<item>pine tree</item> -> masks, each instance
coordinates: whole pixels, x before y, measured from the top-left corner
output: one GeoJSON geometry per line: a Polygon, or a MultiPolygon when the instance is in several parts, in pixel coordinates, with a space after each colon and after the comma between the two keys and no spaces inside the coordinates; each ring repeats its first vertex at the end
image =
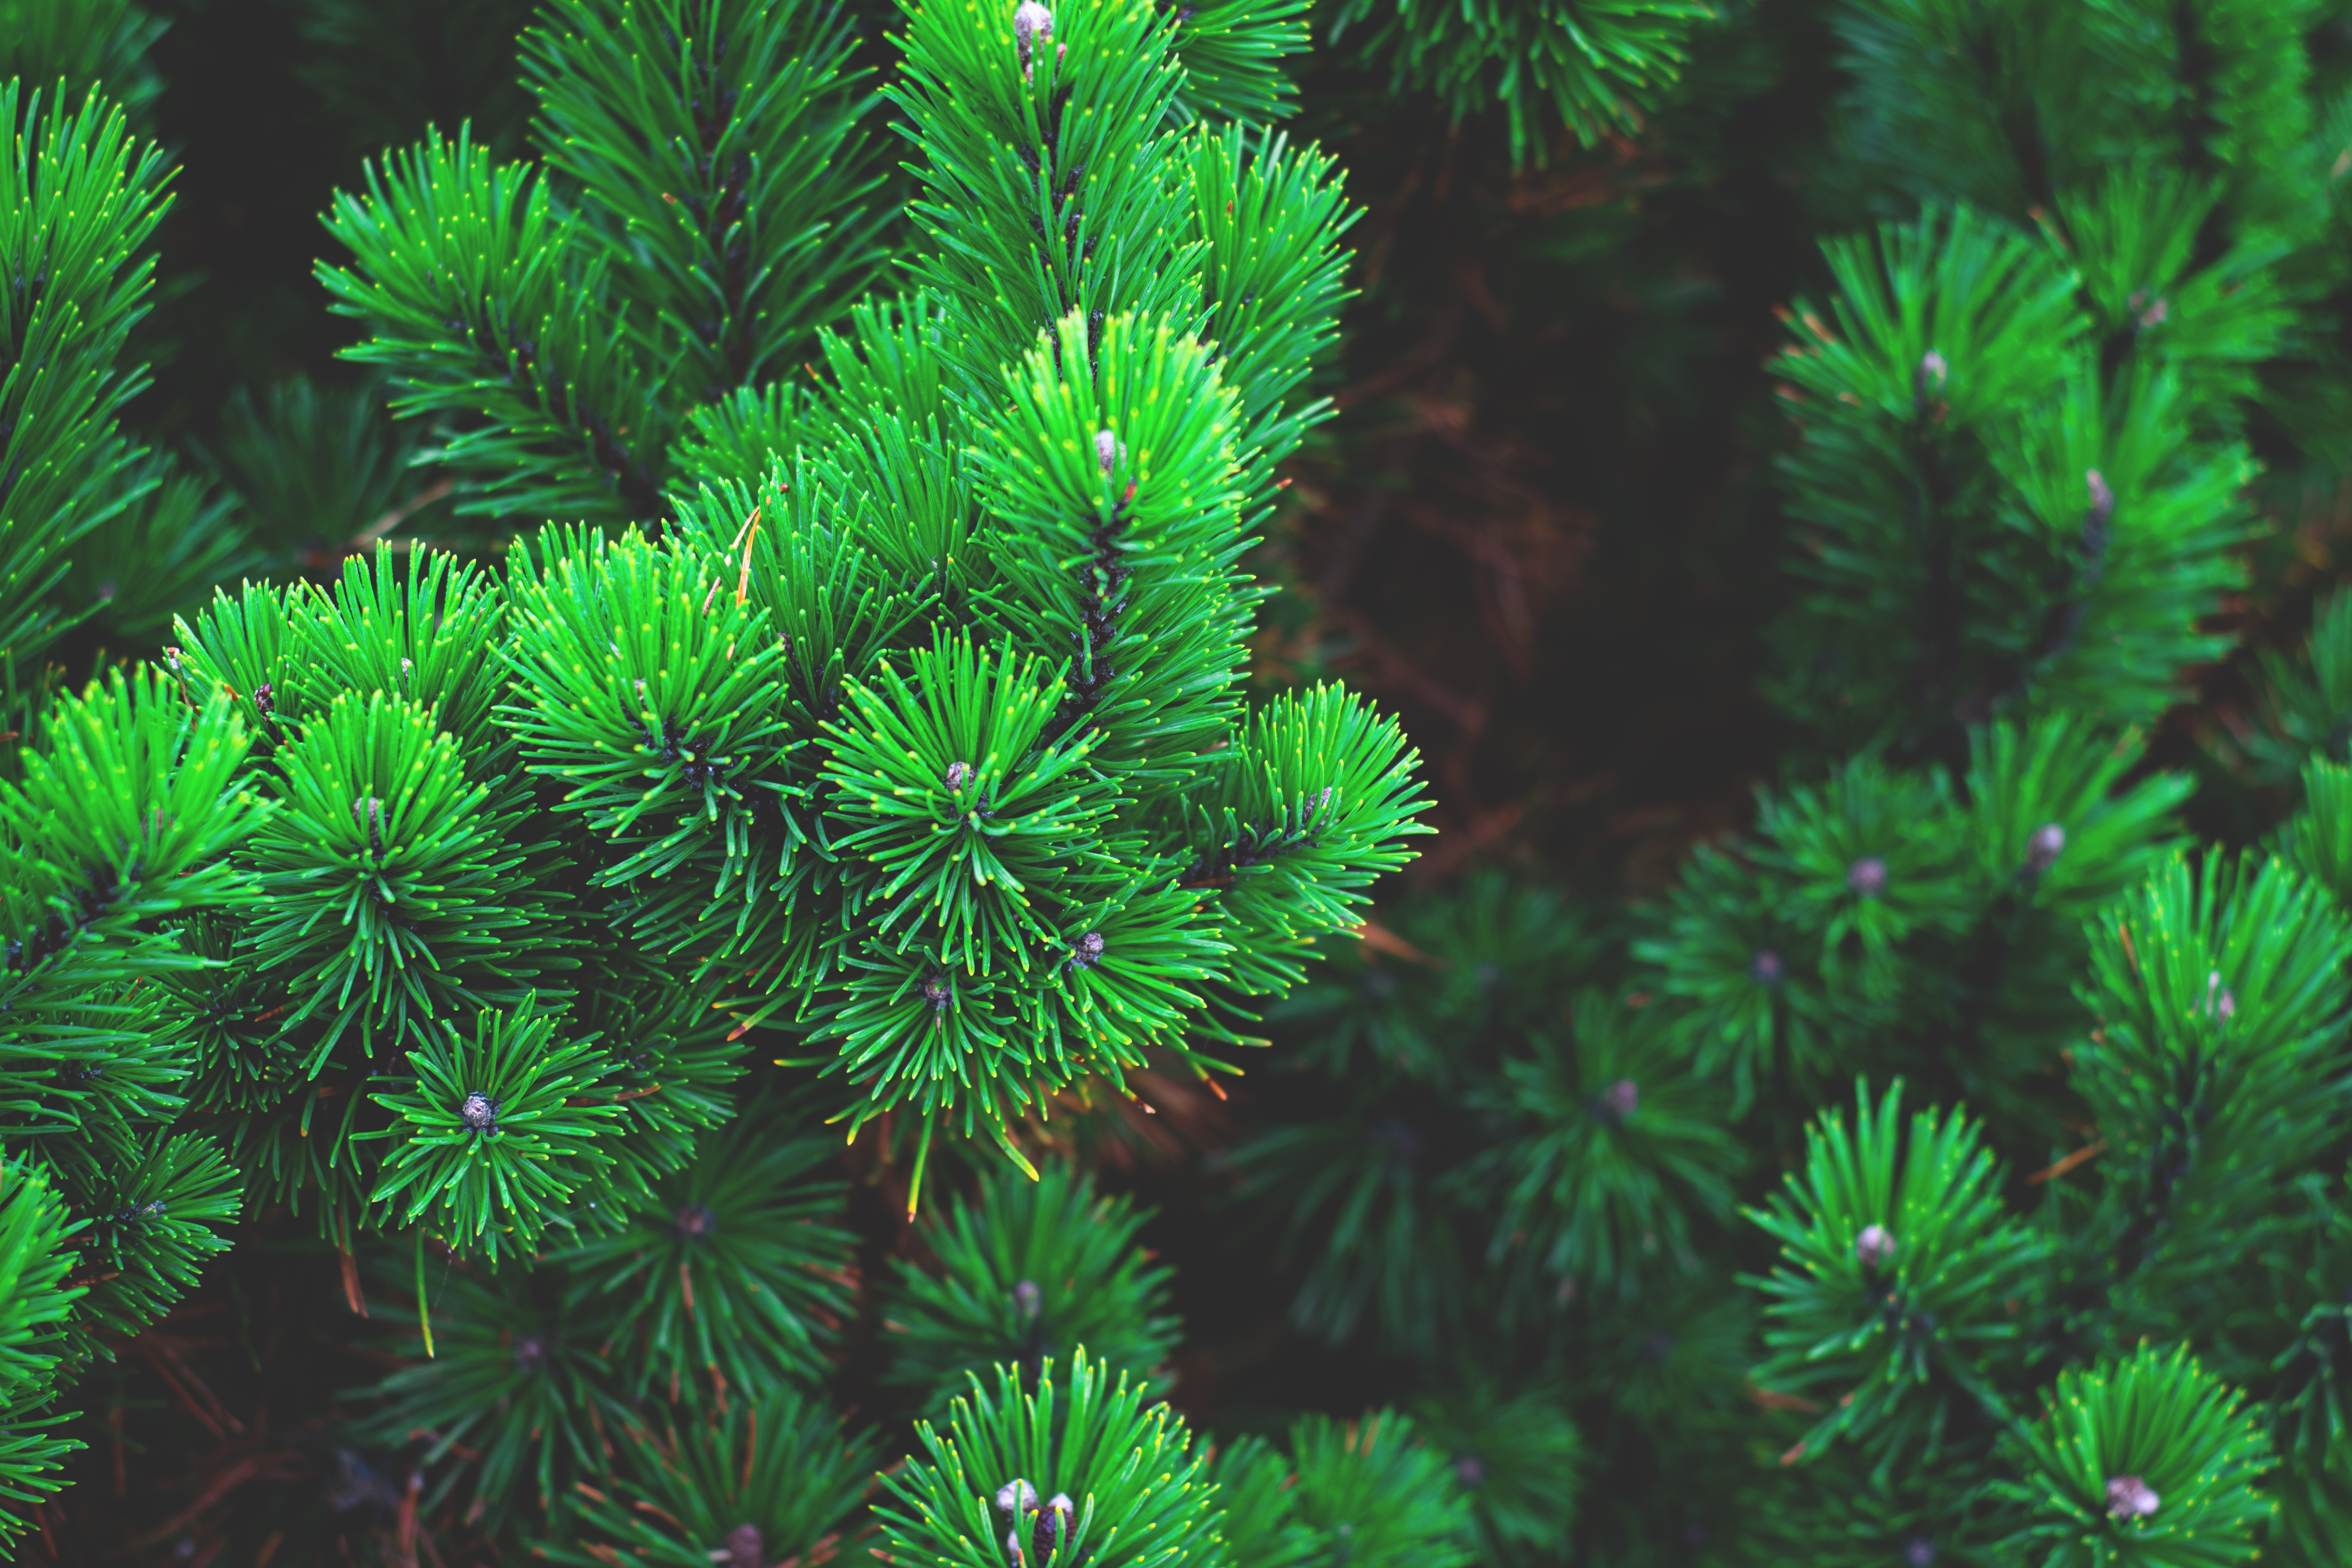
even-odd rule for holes
{"type": "Polygon", "coordinates": [[[2344,935],[2333,900],[2284,861],[2179,844],[2184,778],[2129,772],[2186,670],[2221,651],[2205,630],[2251,531],[2245,439],[2263,365],[2286,348],[2302,288],[2289,258],[2327,234],[2295,8],[2215,4],[2164,11],[1847,6],[1838,20],[1853,73],[1853,147],[1886,189],[1922,202],[1922,216],[1826,249],[1839,295],[1826,310],[1796,307],[1781,372],[1800,436],[1784,470],[1792,512],[1816,531],[1799,569],[1820,588],[1788,622],[1779,700],[1836,763],[1826,788],[1790,787],[1761,805],[1753,844],[1704,864],[1643,952],[1697,1041],[1746,1010],[1745,1050],[1862,1079],[1853,1129],[1828,1111],[1806,1129],[1803,1162],[1756,1217],[1780,1249],[1762,1289],[1766,1357],[1755,1376],[1805,1424],[1782,1462],[1812,1476],[1777,1528],[1794,1557],[2173,1562],[2334,1555],[2327,1444],[2290,1436],[2307,1375],[2284,1350],[2305,1308],[2259,1272],[2325,1236],[2344,935]],[[1748,931],[1726,930],[1722,907],[1757,910],[1748,931]],[[1741,984],[1771,993],[1769,1013],[1735,999],[1741,984]],[[2063,85],[2076,72],[2116,89],[2085,96],[2063,85]]]}
{"type": "MultiPolygon", "coordinates": [[[[1234,1160],[1253,1205],[1284,1219],[1296,1325],[1386,1369],[1383,1387],[1465,1388],[1495,1376],[1557,1378],[1548,1409],[1607,1433],[1570,1529],[1581,1561],[1822,1563],[2338,1562],[2347,1549],[2337,1412],[2344,921],[2344,612],[2324,604],[2305,668],[2272,655],[2255,718],[2210,763],[2304,804],[2248,852],[2189,839],[2193,778],[2152,765],[2147,731],[2227,645],[2215,627],[2259,529],[2254,451],[2326,474],[2341,120],[2306,90],[2320,7],[1853,4],[1822,6],[1843,56],[1841,194],[1880,221],[1822,243],[1828,297],[1790,301],[1775,375],[1791,429],[1780,477],[1800,595],[1777,626],[1766,688],[1789,723],[1786,778],[1759,795],[1750,829],[1696,853],[1668,896],[1645,908],[1579,910],[1500,879],[1385,909],[1370,941],[1275,1018],[1305,1114],[1263,1127],[1234,1160]]],[[[1445,1436],[1479,1470],[1516,1427],[1494,1401],[1445,1436]]]]}
{"type": "Polygon", "coordinates": [[[178,1127],[196,1064],[186,990],[206,961],[188,932],[250,904],[250,892],[227,858],[260,821],[264,806],[240,777],[247,736],[225,697],[193,702],[155,668],[117,672],[70,696],[47,691],[40,658],[79,614],[57,601],[71,547],[139,526],[161,485],[158,461],[120,432],[116,416],[139,382],[120,355],[151,284],[152,264],[137,256],[165,201],[161,156],[133,140],[122,111],[93,95],[79,110],[11,82],[0,88],[0,121],[10,139],[0,166],[0,263],[12,279],[4,317],[8,371],[0,393],[0,730],[8,742],[0,757],[1,1072],[11,1086],[10,1141],[0,1163],[9,1220],[6,1411],[0,1487],[18,1504],[52,1491],[65,1439],[56,1398],[116,1337],[136,1331],[191,1284],[241,1205],[237,1173],[211,1138],[178,1127]]]}
{"type": "MultiPolygon", "coordinates": [[[[385,157],[327,218],[352,261],[320,273],[404,415],[428,421],[459,511],[488,520],[487,557],[379,542],[325,580],[252,579],[174,620],[171,647],[62,696],[46,689],[41,654],[73,620],[71,558],[141,563],[134,635],[230,561],[218,545],[155,579],[205,497],[115,434],[164,166],[100,96],[78,111],[9,89],[14,271],[5,667],[17,728],[0,792],[9,988],[0,1001],[21,1106],[6,1151],[10,1497],[52,1489],[74,1375],[170,1305],[242,1208],[301,1214],[342,1257],[349,1300],[405,1299],[424,1357],[370,1393],[386,1442],[425,1432],[424,1506],[515,1540],[630,1542],[635,1504],[745,1563],[805,1552],[862,1511],[873,1452],[814,1399],[850,1291],[826,1125],[905,1159],[910,1214],[935,1142],[980,1141],[1034,1177],[1015,1120],[1132,1092],[1129,1074],[1168,1063],[1198,1080],[1234,1071],[1255,1015],[1405,854],[1423,800],[1397,727],[1336,686],[1246,702],[1239,680],[1255,589],[1240,558],[1274,504],[1276,466],[1329,411],[1306,381],[1334,342],[1349,211],[1330,160],[1259,124],[1304,34],[1290,13],[1171,22],[1140,2],[908,9],[896,75],[877,92],[840,9],[564,0],[523,39],[540,162],[502,161],[460,132],[385,157]],[[830,1484],[795,1510],[751,1510],[737,1468],[765,1461],[830,1484]],[[882,174],[895,136],[912,159],[904,193],[882,174]]],[[[940,1326],[900,1360],[917,1383],[1009,1354],[1011,1384],[975,1383],[934,1460],[969,1450],[1077,1499],[1003,1510],[1040,1559],[1158,1529],[1157,1561],[1216,1555],[1220,1515],[1206,1487],[1118,1479],[1131,1435],[1209,1462],[1150,1394],[1169,1332],[1122,1232],[1056,1178],[981,1203],[982,1225],[1034,1226],[1072,1370],[1057,1418],[1052,1352],[1027,1355],[910,1279],[940,1326]],[[1098,1462],[1060,1454],[1057,1419],[1106,1443],[1098,1462]]],[[[300,432],[347,519],[383,460],[299,386],[274,396],[266,424],[300,432]]],[[[282,539],[311,503],[251,434],[224,454],[282,539]]],[[[924,1509],[881,1522],[992,1556],[1002,1523],[924,1509]]],[[[986,1289],[981,1249],[947,1251],[957,1289],[986,1289]]]]}
{"type": "MultiPolygon", "coordinates": [[[[494,1553],[764,1567],[865,1551],[1022,1566],[1098,1558],[1265,1563],[2340,1562],[2352,1537],[2336,1375],[2346,1358],[2341,1048],[2352,938],[2352,608],[2323,598],[2305,656],[2255,658],[2258,698],[2192,757],[2176,705],[2230,653],[2270,498],[2342,465],[2345,110],[2329,4],[1837,0],[1775,7],[1625,4],[908,5],[885,39],[848,4],[549,0],[520,38],[509,96],[499,28],[443,15],[452,70],[314,71],[375,157],[332,202],[318,272],[370,381],[249,389],[203,447],[138,426],[168,160],[145,142],[157,26],[130,7],[32,6],[7,34],[6,377],[0,381],[0,1490],[19,1530],[59,1484],[105,1363],[187,1292],[243,1217],[292,1215],[339,1268],[349,1334],[386,1371],[343,1394],[336,1494],[379,1510],[385,1561],[494,1553]],[[1776,356],[1791,595],[1759,678],[1785,728],[1781,776],[1654,902],[1626,906],[1492,872],[1368,906],[1425,805],[1401,727],[1342,688],[1252,689],[1248,645],[1284,462],[1326,438],[1355,210],[1330,154],[1279,132],[1312,35],[1325,128],[1376,85],[1495,125],[1498,163],[1633,153],[1684,70],[1734,95],[1760,28],[1835,49],[1834,153],[1796,208],[1830,222],[1776,356]],[[1168,1218],[1110,1176],[1138,1122],[1171,1147],[1245,1066],[1239,1142],[1164,1187],[1286,1317],[1281,1350],[1346,1390],[1301,1398],[1278,1367],[1202,1426],[1171,1406],[1202,1289],[1143,1245],[1168,1218]],[[470,128],[407,101],[446,89],[477,104],[470,128]]],[[[381,16],[316,0],[304,36],[351,59],[408,47],[381,16]]]]}

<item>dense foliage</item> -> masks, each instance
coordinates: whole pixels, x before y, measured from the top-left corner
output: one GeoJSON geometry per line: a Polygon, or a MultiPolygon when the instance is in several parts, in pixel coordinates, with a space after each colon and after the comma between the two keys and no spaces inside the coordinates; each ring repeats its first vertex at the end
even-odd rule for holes
{"type": "Polygon", "coordinates": [[[189,270],[174,113],[208,20],[135,6],[0,5],[0,1550],[42,1560],[817,1563],[839,1553],[1003,1564],[2331,1563],[2352,1552],[2345,1172],[2352,1157],[2352,598],[2326,595],[2332,522],[2280,538],[2283,510],[2342,511],[2352,15],[2326,0],[550,0],[472,6],[278,0],[335,188],[301,239],[311,374],[240,371],[235,280],[189,270]],[[1748,800],[1644,877],[1538,852],[1582,790],[1529,739],[1626,668],[1579,669],[1545,700],[1458,697],[1468,654],[1414,636],[1428,599],[1384,513],[1487,564],[1475,614],[1521,695],[1536,689],[1547,508],[1470,529],[1393,442],[1401,405],[1522,504],[1480,432],[1568,407],[1576,379],[1616,387],[1634,447],[1707,390],[1723,526],[1674,571],[1739,582],[1736,683],[1770,720],[1748,800]],[[1536,397],[1480,399],[1461,319],[1508,336],[1503,294],[1643,318],[1604,372],[1587,337],[1526,334],[1536,397]],[[1707,288],[1752,305],[1709,362],[1690,345],[1707,288]],[[1522,226],[1446,233],[1456,179],[1522,226]],[[1351,560],[1386,552],[1407,587],[1374,606],[1351,560]]]}

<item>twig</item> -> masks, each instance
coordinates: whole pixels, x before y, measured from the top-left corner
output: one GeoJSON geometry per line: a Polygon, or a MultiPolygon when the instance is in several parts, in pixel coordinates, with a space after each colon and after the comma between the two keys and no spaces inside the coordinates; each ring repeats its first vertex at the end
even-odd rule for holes
{"type": "Polygon", "coordinates": [[[2106,1147],[2106,1141],[2103,1138],[2065,1156],[2048,1167],[2032,1173],[2026,1178],[2030,1184],[2039,1184],[2063,1176],[2104,1151],[2106,1147]]]}
{"type": "Polygon", "coordinates": [[[394,508],[352,537],[349,548],[362,550],[376,542],[413,515],[449,494],[454,488],[454,479],[446,475],[420,491],[406,503],[394,508]]]}

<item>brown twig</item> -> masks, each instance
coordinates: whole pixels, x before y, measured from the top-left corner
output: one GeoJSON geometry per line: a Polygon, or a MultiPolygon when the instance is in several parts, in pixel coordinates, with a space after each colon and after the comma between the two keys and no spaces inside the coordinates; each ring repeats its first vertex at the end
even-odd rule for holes
{"type": "Polygon", "coordinates": [[[2029,1174],[2026,1179],[2029,1184],[2039,1184],[2062,1177],[2104,1151],[2106,1147],[2106,1142],[2103,1137],[2091,1144],[2077,1150],[2047,1167],[2029,1174]]]}

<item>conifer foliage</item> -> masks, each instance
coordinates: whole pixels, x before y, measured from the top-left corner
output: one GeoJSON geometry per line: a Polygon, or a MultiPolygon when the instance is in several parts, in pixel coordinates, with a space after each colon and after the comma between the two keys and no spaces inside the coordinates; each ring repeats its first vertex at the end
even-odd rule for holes
{"type": "Polygon", "coordinates": [[[12,81],[0,88],[0,265],[9,276],[0,323],[8,365],[0,395],[0,728],[10,739],[0,810],[0,1070],[8,1086],[8,1139],[0,1161],[8,1240],[0,1491],[19,1505],[51,1491],[66,1442],[55,1400],[117,1337],[136,1331],[191,1284],[240,1209],[240,1182],[216,1141],[181,1124],[199,1053],[187,994],[207,961],[181,931],[252,910],[256,894],[230,860],[268,814],[243,774],[251,738],[224,697],[193,700],[160,668],[118,671],[63,698],[41,690],[40,657],[74,616],[56,599],[72,546],[119,522],[156,480],[147,456],[119,431],[115,416],[140,380],[121,354],[152,283],[152,262],[137,255],[165,205],[163,158],[132,138],[121,110],[94,97],[77,109],[12,81]]]}
{"type": "Polygon", "coordinates": [[[2323,1251],[2342,1155],[2329,1111],[2339,1076],[2347,938],[2332,897],[2284,858],[2178,844],[2189,781],[2136,768],[2146,727],[2216,646],[2207,620],[2242,577],[2258,368],[2285,349],[2304,254],[2335,244],[2325,182],[2282,177],[2318,152],[2294,8],[2210,4],[2154,11],[1854,5],[1840,10],[1859,151],[1922,215],[1826,247],[1835,298],[1793,308],[1780,372],[1798,437],[1784,468],[1791,510],[1814,530],[1796,571],[1818,589],[1787,622],[1776,695],[1832,764],[1827,787],[1792,786],[1761,804],[1754,838],[1703,861],[1641,951],[1695,1041],[1738,1017],[1744,1051],[1862,1079],[1853,1126],[1825,1111],[1806,1129],[1802,1163],[1753,1215],[1773,1241],[1756,1381],[1805,1423],[1784,1455],[1804,1498],[1774,1527],[1800,1557],[2168,1563],[2334,1559],[2342,1532],[2330,1447],[2295,1421],[2305,1374],[2279,1352],[2310,1298],[2260,1279],[2258,1258],[2323,1251]],[[1978,29],[1965,85],[1938,66],[1935,110],[1916,90],[1963,27],[1978,29]],[[2070,69],[2132,91],[2055,91],[2070,69]],[[2178,146],[2179,158],[2116,161],[2110,148],[2178,146]]]}
{"type": "MultiPolygon", "coordinates": [[[[845,1553],[976,1568],[1523,1568],[1540,1563],[2321,1565],[2352,1560],[2345,1167],[2352,979],[2352,597],[2321,600],[2305,656],[2271,655],[2193,773],[2179,704],[2241,625],[2265,481],[2326,489],[2347,461],[2351,131],[2330,0],[896,0],[882,37],[863,0],[541,0],[513,57],[532,115],[429,127],[355,167],[323,215],[315,280],[350,332],[356,387],[293,382],[231,404],[211,449],[145,440],[134,423],[173,172],[149,133],[157,25],[131,5],[0,3],[0,1554],[47,1526],[101,1387],[252,1221],[299,1228],[337,1281],[366,1378],[334,1394],[338,1510],[376,1510],[382,1559],[810,1566],[845,1553]],[[1804,210],[1836,213],[1769,360],[1791,595],[1756,680],[1785,731],[1782,773],[1648,901],[1603,903],[1490,868],[1371,906],[1428,805],[1400,723],[1341,684],[1254,680],[1261,555],[1290,460],[1320,437],[1360,211],[1330,152],[1283,131],[1311,38],[1454,122],[1493,113],[1498,170],[1643,134],[1688,64],[1736,96],[1768,27],[1832,51],[1840,94],[1804,210]],[[1253,1385],[1192,1420],[1224,1371],[1186,1331],[1224,1308],[1142,1242],[1163,1221],[1274,1297],[1253,1385]],[[1229,1116],[1168,1215],[1115,1187],[1103,1131],[1148,1124],[1168,1147],[1229,1116]],[[1349,1408],[1285,1396],[1299,1365],[1347,1386],[1349,1408]],[[2226,794],[2248,841],[2200,842],[2226,794]]],[[[289,1561],[319,1539],[221,1530],[202,1550],[289,1561]]],[[[1504,205],[1573,213],[1583,187],[1528,178],[1504,205]]],[[[362,36],[378,21],[318,0],[304,36],[362,36]]]]}
{"type": "Polygon", "coordinates": [[[2213,659],[2257,530],[2255,452],[2333,485],[2343,448],[2319,402],[2338,384],[2346,120],[2307,84],[2341,8],[2230,3],[2094,6],[1842,2],[1812,8],[1839,49],[1841,158],[1829,177],[1877,220],[1822,239],[1822,289],[1788,302],[1772,375],[1789,428],[1779,475],[1796,590],[1761,682],[1789,726],[1787,763],[1744,831],[1702,848],[1647,906],[1575,910],[1546,889],[1481,879],[1384,908],[1374,933],[1275,1017],[1302,1113],[1266,1119],[1233,1162],[1287,1270],[1293,1324],[1434,1390],[1489,1552],[1508,1561],[1502,1500],[1549,1507],[1577,1561],[1835,1564],[2340,1563],[2352,1544],[2341,1415],[2347,832],[2351,611],[2322,602],[2307,662],[2271,656],[2250,718],[2217,742],[2206,782],[2239,777],[2291,803],[2271,835],[2249,847],[2190,842],[2192,777],[2155,765],[2147,733],[2213,659]],[[1581,1487],[1549,1500],[1507,1468],[1544,1444],[1499,1378],[1534,1385],[1581,1487]]]}
{"type": "Polygon", "coordinates": [[[50,1488],[74,1372],[164,1310],[244,1205],[303,1214],[345,1258],[350,1298],[402,1300],[423,1354],[371,1393],[388,1445],[425,1438],[421,1505],[520,1538],[760,1564],[811,1552],[860,1509],[876,1455],[816,1395],[854,1287],[827,1149],[869,1123],[906,1158],[910,1211],[935,1143],[993,1145],[1023,1170],[943,1253],[979,1307],[917,1287],[915,1382],[983,1368],[885,1523],[995,1563],[1006,1522],[926,1488],[1017,1484],[1011,1558],[1212,1561],[1220,1537],[1202,1451],[1152,1396],[1171,1326],[1122,1228],[1062,1173],[1039,1185],[1010,1123],[1074,1096],[1120,1099],[1147,1060],[1198,1079],[1233,1071],[1253,1018],[1406,852],[1423,800],[1398,727],[1337,686],[1248,701],[1240,679],[1256,589],[1240,565],[1286,458],[1329,408],[1303,389],[1335,338],[1350,209],[1330,160],[1243,117],[1280,106],[1280,62],[1305,41],[1292,14],[1218,13],[1189,29],[1139,0],[908,6],[887,83],[856,64],[848,14],[826,5],[562,0],[523,40],[538,158],[502,162],[458,130],[385,155],[326,218],[351,259],[319,274],[458,494],[511,543],[488,560],[383,544],[324,581],[248,580],[178,619],[163,653],[61,697],[33,689],[70,547],[135,500],[112,415],[137,380],[121,354],[149,278],[139,250],[163,205],[163,161],[100,96],[78,109],[8,88],[7,300],[5,666],[16,726],[0,784],[0,1059],[18,1107],[0,1169],[7,1250],[5,1487],[21,1503],[50,1488]],[[1006,1226],[1032,1230],[1040,1305],[980,1267],[1006,1226]],[[787,1093],[755,1050],[779,1042],[816,1080],[787,1093]],[[1051,1318],[1052,1351],[1000,1342],[1051,1318]]]}

